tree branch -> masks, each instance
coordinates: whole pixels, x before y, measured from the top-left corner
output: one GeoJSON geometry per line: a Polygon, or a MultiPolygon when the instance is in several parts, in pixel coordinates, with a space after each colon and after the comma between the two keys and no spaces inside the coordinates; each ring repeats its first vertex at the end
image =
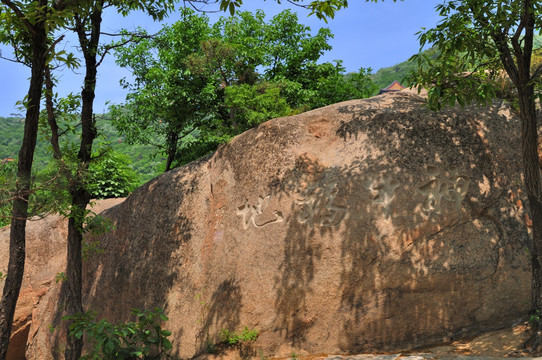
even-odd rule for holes
{"type": "Polygon", "coordinates": [[[65,35],[61,35],[60,37],[55,40],[47,50],[46,54],[49,54],[55,47],[58,43],[64,39],[65,35]]]}
{"type": "Polygon", "coordinates": [[[530,82],[536,81],[542,74],[542,64],[540,65],[539,65],[533,73],[530,79],[530,82]]]}
{"type": "Polygon", "coordinates": [[[59,144],[59,128],[56,119],[52,97],[53,96],[54,86],[51,75],[50,67],[48,66],[44,70],[46,90],[45,92],[46,104],[47,118],[51,132],[51,140],[50,140],[53,150],[53,154],[55,159],[60,160],[62,156],[61,150],[59,144]]]}
{"type": "Polygon", "coordinates": [[[27,20],[25,15],[12,1],[8,0],[0,0],[3,3],[7,6],[16,14],[18,18],[24,25],[32,34],[36,34],[36,31],[33,25],[27,20]]]}
{"type": "Polygon", "coordinates": [[[0,51],[0,59],[1,59],[15,63],[22,64],[26,64],[21,60],[15,59],[11,59],[3,56],[0,51]]]}
{"type": "MultiPolygon", "coordinates": [[[[133,34],[134,33],[130,34],[130,38],[119,43],[107,45],[108,46],[104,46],[104,51],[99,60],[97,63],[96,67],[99,67],[100,65],[103,61],[105,57],[110,51],[111,50],[116,48],[121,47],[133,41],[133,42],[137,43],[144,39],[153,37],[151,36],[153,35],[145,35],[133,34]]],[[[114,36],[121,36],[125,34],[114,34],[100,33],[105,35],[114,36]]]]}

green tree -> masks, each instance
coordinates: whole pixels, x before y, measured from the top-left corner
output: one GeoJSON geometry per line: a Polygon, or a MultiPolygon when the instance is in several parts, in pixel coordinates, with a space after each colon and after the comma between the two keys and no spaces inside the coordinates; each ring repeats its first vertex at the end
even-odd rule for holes
{"type": "Polygon", "coordinates": [[[313,66],[325,52],[331,50],[331,46],[328,42],[333,36],[329,28],[323,28],[319,29],[316,35],[311,35],[311,31],[310,27],[299,23],[297,14],[286,10],[273,17],[269,23],[265,28],[265,42],[267,46],[266,51],[264,64],[265,68],[264,72],[267,79],[272,79],[278,77],[283,77],[291,81],[296,81],[306,86],[312,81],[311,74],[313,66]]]}
{"type": "Polygon", "coordinates": [[[181,10],[181,19],[169,27],[165,27],[156,35],[116,49],[117,62],[120,66],[130,68],[135,79],[133,83],[123,82],[125,88],[130,89],[125,106],[114,106],[110,109],[113,121],[119,131],[127,136],[128,141],[145,144],[154,143],[167,155],[165,170],[170,170],[177,156],[180,142],[194,132],[200,122],[209,117],[205,115],[214,112],[215,89],[207,78],[194,73],[190,70],[185,60],[190,55],[200,51],[201,42],[208,39],[210,30],[207,17],[196,13],[190,9],[185,8],[181,10]]]}
{"type": "Polygon", "coordinates": [[[297,15],[286,9],[266,23],[262,10],[255,13],[243,12],[227,18],[223,17],[211,27],[206,17],[185,9],[181,20],[170,27],[165,27],[157,36],[127,47],[117,50],[118,62],[121,66],[130,68],[136,75],[133,84],[125,84],[131,91],[124,106],[114,106],[112,112],[114,122],[120,132],[127,136],[129,141],[147,143],[162,139],[159,149],[167,153],[166,171],[176,165],[186,163],[206,154],[236,135],[266,120],[353,98],[371,96],[375,89],[365,69],[347,79],[341,62],[317,64],[323,53],[331,48],[328,42],[332,35],[328,29],[320,29],[316,35],[311,35],[310,28],[299,23],[297,15]]]}
{"type": "MultiPolygon", "coordinates": [[[[421,68],[413,77],[414,82],[429,87],[428,101],[432,108],[437,109],[444,105],[452,105],[457,102],[461,105],[473,102],[488,103],[496,94],[500,75],[504,69],[517,92],[519,115],[521,120],[522,158],[524,173],[524,180],[533,224],[532,267],[532,310],[538,313],[542,308],[542,196],[540,180],[540,167],[537,150],[538,136],[535,101],[535,86],[542,72],[542,66],[532,70],[534,31],[539,32],[542,26],[542,3],[532,0],[515,0],[505,1],[483,0],[452,0],[439,5],[435,8],[443,18],[437,27],[421,32],[420,41],[422,47],[427,44],[433,45],[439,52],[436,58],[417,57],[421,68]]],[[[542,323],[539,323],[532,349],[539,351],[542,347],[542,323]]]]}
{"type": "Polygon", "coordinates": [[[96,156],[95,160],[91,162],[88,169],[88,173],[85,178],[86,186],[91,198],[96,199],[115,198],[128,196],[139,184],[139,175],[134,171],[130,165],[131,162],[127,156],[122,154],[111,151],[106,152],[96,156]]]}
{"type": "Polygon", "coordinates": [[[353,99],[366,98],[374,95],[379,88],[372,82],[370,75],[371,69],[366,69],[362,68],[356,73],[351,73],[345,76],[345,69],[342,65],[342,61],[336,61],[335,64],[328,63],[312,65],[314,70],[310,72],[313,79],[309,84],[309,89],[313,91],[314,95],[309,99],[308,104],[311,109],[321,107],[339,102],[353,99]]]}
{"type": "MultiPolygon", "coordinates": [[[[173,2],[168,0],[150,2],[137,0],[121,1],[92,0],[80,7],[69,20],[71,27],[77,35],[85,67],[85,76],[81,96],[81,106],[80,123],[81,127],[79,148],[75,157],[75,171],[64,169],[64,173],[67,179],[68,191],[71,202],[69,214],[67,247],[66,290],[65,310],[69,317],[83,312],[82,301],[82,244],[86,214],[86,208],[90,201],[90,193],[85,183],[85,177],[92,159],[92,151],[93,143],[97,135],[96,122],[93,111],[98,68],[106,54],[111,50],[110,46],[103,47],[100,42],[103,11],[109,7],[113,7],[124,16],[133,10],[143,10],[155,19],[162,19],[172,8],[173,2]]],[[[51,141],[54,157],[65,165],[66,154],[62,152],[59,141],[60,134],[57,119],[58,115],[51,97],[54,90],[54,83],[48,67],[44,73],[46,80],[46,95],[47,117],[51,133],[51,141]]],[[[80,357],[84,339],[76,337],[68,333],[68,339],[64,358],[76,360],[80,357]]],[[[68,320],[68,329],[71,324],[68,320]]]]}
{"type": "Polygon", "coordinates": [[[289,105],[286,100],[281,94],[281,90],[288,85],[275,82],[261,82],[255,85],[243,84],[230,86],[225,89],[225,105],[235,113],[236,125],[240,133],[269,119],[289,115],[291,115],[294,111],[289,105]]]}
{"type": "Polygon", "coordinates": [[[21,148],[19,153],[15,197],[12,207],[12,219],[10,227],[10,250],[8,269],[0,305],[0,360],[5,359],[10,336],[15,307],[18,298],[24,270],[26,237],[25,238],[26,221],[28,213],[28,202],[31,191],[31,176],[33,159],[37,136],[40,110],[40,105],[45,67],[53,55],[54,45],[62,39],[52,39],[53,32],[65,25],[66,18],[70,18],[75,7],[80,6],[85,2],[77,2],[60,0],[54,1],[43,0],[33,1],[22,1],[0,0],[0,42],[13,46],[16,54],[21,61],[31,67],[31,74],[27,96],[25,100],[26,115],[25,120],[25,126],[21,148]]]}

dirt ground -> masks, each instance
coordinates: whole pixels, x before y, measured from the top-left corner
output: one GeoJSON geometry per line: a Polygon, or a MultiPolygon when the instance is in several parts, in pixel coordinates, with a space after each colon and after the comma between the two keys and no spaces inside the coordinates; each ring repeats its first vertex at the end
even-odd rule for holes
{"type": "Polygon", "coordinates": [[[531,333],[528,322],[523,322],[518,325],[511,327],[501,329],[487,332],[468,340],[459,341],[453,342],[449,345],[439,346],[419,350],[416,352],[439,355],[463,355],[504,358],[509,357],[532,357],[523,351],[522,345],[529,337],[531,333]]]}
{"type": "MultiPolygon", "coordinates": [[[[311,354],[301,351],[297,352],[293,349],[284,349],[284,353],[290,354],[289,350],[291,350],[291,355],[272,359],[273,360],[426,360],[491,360],[517,358],[542,360],[542,354],[533,355],[524,351],[522,345],[532,332],[527,321],[521,321],[516,325],[496,330],[489,331],[469,339],[453,342],[449,344],[417,349],[408,352],[381,354],[359,354],[355,355],[333,354],[311,354]]],[[[238,351],[232,350],[215,355],[202,355],[199,360],[242,360],[242,356],[239,356],[238,351]]],[[[260,359],[270,359],[260,354],[260,359]]]]}

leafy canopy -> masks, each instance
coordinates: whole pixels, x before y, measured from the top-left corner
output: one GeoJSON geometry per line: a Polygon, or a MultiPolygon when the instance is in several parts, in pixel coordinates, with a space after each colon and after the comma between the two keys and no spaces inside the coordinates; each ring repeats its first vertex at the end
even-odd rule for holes
{"type": "Polygon", "coordinates": [[[130,91],[125,104],[112,107],[113,122],[131,143],[153,144],[167,156],[166,169],[197,159],[238,134],[271,118],[285,116],[340,101],[369,96],[374,93],[375,87],[370,80],[368,69],[361,69],[359,73],[345,77],[342,62],[317,64],[323,53],[331,49],[328,42],[332,35],[329,29],[323,28],[313,35],[309,27],[299,23],[297,15],[287,9],[266,22],[262,10],[255,13],[243,12],[230,17],[223,17],[211,26],[208,18],[189,9],[182,9],[180,21],[162,29],[157,35],[123,47],[116,51],[118,65],[132,69],[135,81],[122,83],[130,91]]]}
{"type": "MultiPolygon", "coordinates": [[[[498,90],[503,87],[503,79],[505,72],[515,86],[522,86],[536,80],[539,70],[534,69],[531,79],[525,78],[525,84],[520,84],[519,68],[523,66],[522,61],[527,56],[526,63],[530,64],[532,46],[529,39],[525,37],[526,26],[523,22],[521,14],[524,9],[525,1],[513,0],[504,1],[486,0],[455,0],[441,3],[435,8],[443,18],[436,27],[419,33],[419,37],[421,48],[430,45],[436,50],[431,57],[426,54],[415,55],[412,59],[418,62],[417,72],[411,74],[409,78],[411,85],[417,85],[429,88],[429,104],[431,108],[438,109],[445,105],[452,105],[457,103],[462,106],[474,102],[486,104],[498,94],[498,90]]],[[[542,3],[534,1],[530,4],[535,14],[540,14],[542,10],[542,3]]],[[[542,20],[540,16],[535,16],[532,28],[538,29],[542,28],[542,20]]]]}

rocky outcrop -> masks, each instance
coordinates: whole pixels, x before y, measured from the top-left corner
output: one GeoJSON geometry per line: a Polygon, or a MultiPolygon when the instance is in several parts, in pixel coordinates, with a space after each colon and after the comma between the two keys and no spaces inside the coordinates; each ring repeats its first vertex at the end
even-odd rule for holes
{"type": "MultiPolygon", "coordinates": [[[[134,192],[125,202],[103,213],[116,225],[114,231],[95,237],[106,252],[85,262],[85,305],[112,321],[129,320],[131,308],[163,307],[170,319],[165,326],[172,331],[173,355],[187,358],[204,352],[207,344],[219,341],[220,329],[238,330],[247,325],[261,332],[254,346],[265,356],[288,356],[293,350],[314,353],[349,353],[411,348],[450,339],[501,324],[527,313],[530,299],[530,271],[527,250],[530,239],[523,206],[518,119],[501,103],[485,108],[450,109],[435,114],[425,109],[422,98],[403,92],[337,104],[291,117],[272,120],[239,136],[210,157],[159,176],[134,192]]],[[[30,360],[55,357],[54,347],[59,345],[44,324],[55,324],[53,310],[58,299],[52,296],[38,305],[42,326],[33,328],[27,355],[30,360]]]]}
{"type": "MultiPolygon", "coordinates": [[[[64,272],[66,261],[67,220],[58,215],[52,215],[41,219],[36,218],[27,222],[26,241],[26,256],[24,277],[16,309],[10,342],[7,355],[7,360],[21,360],[25,358],[25,350],[32,323],[37,330],[42,320],[38,313],[37,307],[46,295],[51,296],[49,292],[56,282],[55,279],[58,273],[64,272]]],[[[9,227],[0,228],[0,272],[6,273],[9,257],[9,227]]],[[[101,201],[92,208],[92,212],[100,212],[123,201],[123,199],[110,199],[101,201]]],[[[0,281],[0,288],[3,288],[4,281],[0,281]]]]}

